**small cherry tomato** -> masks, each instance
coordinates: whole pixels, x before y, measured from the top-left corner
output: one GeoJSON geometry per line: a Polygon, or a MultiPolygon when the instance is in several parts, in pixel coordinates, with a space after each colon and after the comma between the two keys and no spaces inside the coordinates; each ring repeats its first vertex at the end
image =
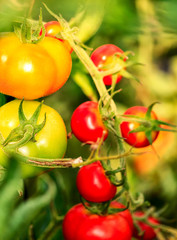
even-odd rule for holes
{"type": "MultiPolygon", "coordinates": [[[[116,64],[118,64],[117,61],[124,52],[118,47],[112,44],[106,44],[104,45],[103,45],[94,50],[92,54],[91,55],[91,59],[96,66],[97,66],[99,71],[105,71],[110,69],[111,68],[115,67],[116,64]]],[[[112,83],[112,75],[108,75],[103,78],[103,81],[105,85],[111,85],[112,83]]],[[[117,84],[121,79],[122,77],[118,72],[116,82],[117,84]]],[[[127,57],[126,59],[125,56],[123,60],[126,61],[127,57]]],[[[121,67],[122,67],[121,63],[119,63],[121,67]]]]}
{"type": "Polygon", "coordinates": [[[76,137],[78,139],[82,142],[88,143],[92,143],[95,142],[104,135],[104,140],[108,137],[108,132],[102,121],[102,119],[99,111],[99,107],[97,102],[89,101],[87,101],[78,106],[75,110],[71,118],[71,128],[73,133],[76,137]]]}
{"type": "Polygon", "coordinates": [[[111,200],[114,196],[115,196],[117,187],[113,184],[112,184],[108,177],[106,176],[105,171],[100,162],[98,161],[82,167],[79,171],[76,179],[76,183],[78,190],[82,197],[89,201],[94,202],[102,202],[111,200]]]}
{"type": "MultiPolygon", "coordinates": [[[[46,30],[45,35],[45,36],[52,37],[54,37],[60,41],[63,42],[63,43],[69,52],[72,53],[73,50],[67,40],[61,39],[62,38],[57,38],[56,35],[59,34],[62,29],[62,28],[59,22],[57,21],[49,21],[51,22],[46,22],[48,23],[44,24],[45,32],[46,30]]],[[[40,34],[41,36],[42,34],[42,28],[40,34]]]]}
{"type": "MultiPolygon", "coordinates": [[[[65,153],[67,145],[67,134],[65,125],[63,120],[58,112],[52,108],[44,104],[43,103],[38,119],[37,124],[43,123],[45,112],[46,114],[46,121],[44,127],[36,134],[35,139],[36,141],[31,140],[27,143],[18,149],[20,153],[26,156],[33,157],[54,159],[63,157],[65,153]]],[[[19,100],[14,100],[7,103],[0,108],[0,132],[3,138],[6,139],[10,132],[19,125],[18,109],[21,101],[19,100]]],[[[31,117],[40,103],[36,101],[23,101],[23,107],[24,113],[27,119],[31,117]]],[[[23,172],[23,176],[26,177],[32,176],[34,172],[42,168],[32,167],[27,164],[23,164],[22,167],[23,172]]],[[[4,156],[0,158],[0,165],[5,167],[7,162],[7,156],[3,153],[3,149],[0,148],[0,156],[4,156]]]]}
{"type": "MultiPolygon", "coordinates": [[[[132,146],[138,148],[146,147],[146,146],[150,145],[149,141],[146,136],[145,133],[146,132],[136,132],[130,133],[130,131],[132,131],[136,129],[136,128],[140,126],[140,123],[136,122],[136,120],[134,121],[129,121],[127,117],[127,121],[123,121],[120,125],[121,132],[122,136],[127,143],[132,146]]],[[[144,118],[148,109],[148,108],[141,106],[133,106],[125,111],[124,115],[132,115],[144,118]]],[[[152,143],[156,139],[159,133],[159,131],[152,131],[152,143]]],[[[152,111],[151,112],[151,118],[155,120],[157,119],[157,118],[156,114],[152,111]]]]}
{"type": "MultiPolygon", "coordinates": [[[[133,236],[138,239],[143,240],[152,240],[156,238],[156,234],[153,227],[149,225],[148,224],[141,221],[138,221],[137,224],[140,228],[143,233],[144,231],[144,234],[143,235],[139,235],[137,230],[136,227],[134,229],[133,236]]],[[[159,222],[156,218],[152,217],[148,217],[148,221],[152,224],[159,224],[159,222]]],[[[144,213],[140,211],[138,211],[133,214],[138,217],[143,217],[144,215],[144,213]]]]}
{"type": "Polygon", "coordinates": [[[67,240],[117,240],[131,240],[132,234],[131,228],[130,227],[128,221],[118,213],[105,215],[97,215],[92,213],[85,209],[85,207],[81,204],[77,204],[71,208],[65,216],[63,223],[63,231],[64,239],[67,240]]]}
{"type": "Polygon", "coordinates": [[[63,44],[63,43],[54,38],[46,37],[39,43],[35,44],[27,43],[21,43],[19,39],[12,32],[11,34],[7,34],[0,37],[0,91],[4,94],[12,96],[19,99],[31,100],[43,97],[52,94],[64,85],[70,75],[72,64],[71,56],[63,44]]]}

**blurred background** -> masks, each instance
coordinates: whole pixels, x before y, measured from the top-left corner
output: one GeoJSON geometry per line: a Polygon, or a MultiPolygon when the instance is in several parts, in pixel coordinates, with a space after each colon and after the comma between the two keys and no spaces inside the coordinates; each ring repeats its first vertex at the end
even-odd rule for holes
{"type": "MultiPolygon", "coordinates": [[[[37,0],[33,1],[7,0],[0,0],[0,31],[3,32],[13,31],[13,23],[19,17],[28,16],[30,6],[34,3],[31,14],[32,19],[38,20],[40,6],[43,10],[43,20],[46,22],[55,20],[46,10],[41,3],[44,2],[51,10],[57,14],[61,14],[67,20],[73,22],[78,29],[78,37],[90,48],[94,49],[103,44],[111,43],[116,45],[125,51],[132,51],[131,60],[136,63],[141,63],[127,69],[128,71],[139,79],[141,83],[131,80],[123,78],[118,84],[116,88],[122,88],[121,92],[114,97],[120,114],[123,114],[126,109],[135,105],[142,105],[147,107],[154,102],[160,102],[153,107],[159,118],[168,122],[175,124],[177,123],[177,9],[177,0],[171,0],[71,0],[47,0],[41,1],[37,0]]],[[[160,158],[154,153],[150,147],[145,148],[149,152],[142,155],[135,156],[128,159],[128,174],[129,182],[132,193],[142,192],[147,200],[159,210],[166,205],[166,209],[162,215],[167,221],[167,224],[177,228],[177,134],[168,132],[162,132],[159,138],[155,141],[154,146],[160,158]]],[[[45,98],[45,103],[58,111],[63,118],[66,124],[68,133],[71,131],[70,124],[71,115],[76,107],[83,102],[90,99],[95,101],[99,97],[96,89],[90,77],[74,53],[72,53],[73,65],[71,76],[64,86],[57,92],[50,96],[45,98]]],[[[57,192],[55,199],[56,207],[59,214],[63,215],[72,206],[80,201],[75,184],[77,169],[65,169],[57,170],[55,169],[49,173],[56,184],[57,192]]],[[[66,157],[76,157],[81,156],[84,158],[88,157],[90,151],[89,146],[82,146],[80,142],[73,136],[68,142],[66,157]]],[[[43,232],[50,220],[49,207],[46,207],[41,214],[34,221],[34,230],[37,237],[43,232]]],[[[58,228],[52,239],[63,239],[60,227],[58,228]]],[[[1,101],[1,105],[11,100],[9,96],[4,96],[1,101]]],[[[27,239],[27,230],[19,235],[19,239],[27,239]]],[[[105,148],[109,147],[109,143],[105,143],[105,148]]],[[[88,49],[88,54],[92,53],[88,49]]]]}

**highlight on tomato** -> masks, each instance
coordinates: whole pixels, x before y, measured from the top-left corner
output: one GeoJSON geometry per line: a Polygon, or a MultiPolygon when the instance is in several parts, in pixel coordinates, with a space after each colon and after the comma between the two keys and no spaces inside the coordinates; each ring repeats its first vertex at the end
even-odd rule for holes
{"type": "Polygon", "coordinates": [[[99,215],[89,212],[81,203],[74,206],[69,210],[65,216],[62,227],[64,238],[66,240],[88,240],[92,239],[93,240],[113,240],[117,239],[122,240],[131,240],[132,235],[132,231],[128,220],[119,213],[109,214],[103,215],[99,215]]]}
{"type": "MultiPolygon", "coordinates": [[[[113,68],[118,64],[121,66],[119,67],[124,67],[121,61],[119,60],[122,55],[123,55],[124,51],[115,45],[111,44],[107,44],[103,45],[94,50],[92,54],[91,55],[91,59],[99,71],[105,71],[113,68]]],[[[113,80],[112,75],[108,75],[103,78],[103,81],[105,85],[112,85],[113,80]]],[[[117,73],[116,83],[118,83],[122,78],[121,74],[119,73],[117,73]]],[[[128,59],[125,57],[122,59],[125,61],[128,59]]]]}
{"type": "MultiPolygon", "coordinates": [[[[52,37],[54,37],[60,41],[63,42],[63,43],[70,53],[72,53],[73,50],[67,40],[66,40],[56,37],[56,35],[60,33],[62,29],[62,28],[59,22],[57,21],[52,21],[48,22],[44,24],[45,32],[45,36],[52,37]]],[[[40,34],[41,36],[42,34],[42,28],[40,34]]]]}
{"type": "MultiPolygon", "coordinates": [[[[52,108],[44,104],[42,104],[36,124],[29,122],[29,120],[33,115],[36,109],[39,107],[40,103],[36,101],[23,101],[23,109],[24,115],[27,120],[27,125],[35,126],[34,130],[41,124],[45,122],[44,126],[40,130],[36,132],[35,136],[22,146],[17,149],[20,154],[31,157],[54,159],[63,157],[65,153],[67,146],[67,134],[65,124],[62,118],[58,112],[52,108]]],[[[20,100],[14,100],[7,103],[0,108],[0,132],[2,136],[3,140],[9,139],[10,133],[23,124],[25,123],[19,120],[19,106],[21,102],[20,100]]],[[[27,164],[22,164],[23,177],[27,177],[31,176],[40,170],[41,172],[41,168],[36,167],[32,167],[27,164]]],[[[7,163],[7,157],[3,150],[2,145],[1,144],[0,151],[0,165],[5,167],[7,163]]],[[[25,133],[25,128],[22,128],[15,136],[17,139],[17,136],[22,137],[25,133]],[[22,135],[19,135],[23,129],[24,129],[24,133],[22,135]]],[[[7,146],[12,144],[17,141],[14,141],[12,137],[7,146]]]]}
{"type": "MultiPolygon", "coordinates": [[[[140,148],[145,147],[151,144],[145,132],[144,131],[134,132],[130,132],[138,129],[141,125],[142,127],[143,123],[140,123],[135,120],[129,120],[127,116],[127,120],[125,120],[120,124],[120,128],[122,136],[127,143],[132,146],[136,148],[140,148]]],[[[146,114],[148,110],[149,109],[143,106],[134,106],[132,107],[131,107],[125,111],[124,115],[131,115],[137,117],[143,118],[145,119],[146,114]]],[[[153,143],[156,139],[159,133],[159,131],[151,131],[151,137],[153,143]]],[[[154,111],[151,111],[151,119],[153,120],[157,120],[157,117],[154,111]]]]}
{"type": "MultiPolygon", "coordinates": [[[[139,227],[142,232],[142,234],[139,233],[137,227],[136,229],[136,225],[134,228],[133,235],[136,239],[145,240],[152,240],[156,238],[156,235],[155,228],[154,228],[146,223],[143,222],[138,220],[136,223],[139,227]]],[[[154,224],[156,225],[160,224],[158,220],[155,218],[150,216],[146,219],[148,220],[150,224],[154,224]]],[[[143,217],[144,215],[145,214],[141,211],[138,211],[133,214],[138,217],[143,217]]]]}
{"type": "Polygon", "coordinates": [[[0,36],[0,92],[7,95],[20,99],[30,100],[37,99],[42,97],[47,96],[55,92],[63,86],[69,77],[71,71],[72,63],[71,56],[66,48],[63,43],[54,38],[46,37],[38,43],[34,44],[30,43],[22,43],[14,33],[8,33],[0,36]]]}
{"type": "Polygon", "coordinates": [[[79,141],[90,144],[96,142],[100,137],[100,139],[103,137],[105,141],[108,135],[108,131],[104,125],[102,119],[101,115],[99,111],[99,106],[97,102],[89,101],[87,101],[78,106],[73,113],[71,119],[71,126],[72,132],[79,141]]]}
{"type": "Polygon", "coordinates": [[[88,201],[93,202],[103,202],[111,200],[115,195],[117,189],[115,185],[111,183],[111,182],[106,174],[104,169],[99,161],[98,161],[82,167],[81,167],[77,175],[76,182],[77,188],[82,197],[88,201]]]}

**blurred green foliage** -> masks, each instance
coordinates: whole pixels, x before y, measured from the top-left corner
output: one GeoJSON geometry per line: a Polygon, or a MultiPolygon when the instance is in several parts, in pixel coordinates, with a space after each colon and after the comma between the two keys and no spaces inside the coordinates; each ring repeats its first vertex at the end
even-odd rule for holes
{"type": "MultiPolygon", "coordinates": [[[[171,0],[86,0],[44,0],[48,7],[57,14],[61,13],[65,19],[74,21],[79,30],[78,35],[86,45],[94,49],[102,44],[111,43],[117,45],[125,51],[129,50],[133,52],[132,61],[142,63],[140,66],[136,65],[128,70],[140,80],[141,84],[123,78],[117,87],[123,90],[114,97],[121,115],[128,106],[141,105],[147,106],[156,101],[161,102],[154,109],[159,117],[176,124],[177,120],[177,41],[177,13],[177,0],[171,0]],[[72,19],[77,15],[77,19],[72,19]]],[[[75,184],[77,169],[69,169],[53,170],[48,173],[54,192],[48,196],[49,189],[42,184],[40,191],[47,191],[41,195],[29,189],[32,183],[41,182],[40,178],[30,179],[24,185],[23,197],[17,197],[16,185],[18,181],[18,167],[14,162],[0,188],[0,207],[0,231],[2,240],[13,239],[23,240],[28,239],[28,228],[33,225],[30,232],[31,238],[40,240],[40,236],[49,225],[52,219],[51,210],[63,216],[69,208],[80,200],[75,184]],[[54,207],[50,207],[52,198],[54,207]],[[9,229],[8,236],[3,235],[9,229]],[[21,223],[24,218],[26,223],[21,223]],[[12,237],[14,233],[16,238],[12,237]]],[[[170,225],[177,227],[177,163],[177,138],[176,134],[171,144],[170,151],[155,164],[153,168],[145,174],[140,174],[136,169],[133,158],[128,159],[129,169],[129,180],[132,193],[143,192],[146,198],[159,209],[167,204],[167,208],[162,216],[170,221],[170,225]]],[[[72,52],[73,68],[70,78],[62,89],[45,99],[45,103],[56,109],[62,116],[66,124],[68,133],[70,130],[70,121],[72,113],[77,106],[85,100],[98,98],[97,90],[93,84],[92,80],[74,54],[72,52]]],[[[32,0],[0,0],[0,32],[12,31],[14,22],[17,18],[28,15],[32,0]]],[[[89,154],[89,146],[82,146],[78,140],[73,136],[68,142],[66,157],[75,157],[82,156],[86,158],[89,154]]],[[[44,8],[41,0],[35,0],[30,17],[37,21],[40,6],[43,10],[43,18],[44,22],[54,20],[44,8]]],[[[62,239],[61,225],[59,220],[58,229],[53,229],[54,233],[51,239],[62,239]]],[[[10,101],[11,97],[0,95],[0,104],[4,105],[5,101],[10,101]]],[[[111,138],[109,142],[105,144],[106,149],[110,147],[109,143],[113,144],[115,140],[111,138]]]]}

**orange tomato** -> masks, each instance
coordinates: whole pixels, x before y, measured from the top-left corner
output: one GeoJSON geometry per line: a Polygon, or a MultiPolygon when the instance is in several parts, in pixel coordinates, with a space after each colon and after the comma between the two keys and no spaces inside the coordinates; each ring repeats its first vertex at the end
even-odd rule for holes
{"type": "Polygon", "coordinates": [[[23,98],[27,100],[31,100],[39,98],[52,94],[64,85],[70,75],[72,64],[71,56],[62,42],[58,41],[54,38],[46,37],[38,44],[25,43],[21,43],[19,39],[12,33],[4,35],[0,39],[0,91],[4,94],[12,96],[19,99],[23,98]]]}

